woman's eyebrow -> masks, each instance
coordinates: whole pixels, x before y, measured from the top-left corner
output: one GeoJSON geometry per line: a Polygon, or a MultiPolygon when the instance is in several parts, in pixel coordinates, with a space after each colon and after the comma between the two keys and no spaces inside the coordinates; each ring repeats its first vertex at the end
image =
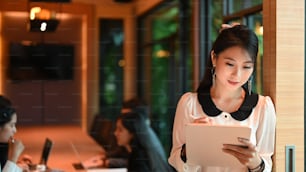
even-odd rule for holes
{"type": "Polygon", "coordinates": [[[224,57],[224,59],[233,61],[237,61],[233,58],[229,57],[224,57]]]}
{"type": "MultiPolygon", "coordinates": [[[[231,57],[225,57],[224,59],[232,61],[237,61],[233,58],[231,57]]],[[[244,63],[249,63],[253,64],[253,61],[252,60],[248,60],[243,62],[244,63]]]]}

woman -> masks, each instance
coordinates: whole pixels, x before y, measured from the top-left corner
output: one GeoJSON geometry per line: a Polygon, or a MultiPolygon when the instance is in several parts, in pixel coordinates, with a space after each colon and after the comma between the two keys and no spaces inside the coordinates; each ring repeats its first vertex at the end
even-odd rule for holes
{"type": "Polygon", "coordinates": [[[119,116],[116,122],[116,128],[114,134],[116,138],[118,146],[123,146],[129,152],[128,163],[128,172],[166,172],[171,171],[171,169],[167,162],[165,154],[163,149],[158,138],[152,132],[149,128],[145,121],[144,117],[134,112],[129,112],[123,114],[119,116]]]}
{"type": "Polygon", "coordinates": [[[253,31],[242,25],[237,25],[222,30],[216,40],[212,48],[210,55],[206,64],[206,69],[204,77],[199,86],[196,93],[185,93],[180,99],[177,106],[173,129],[173,145],[168,162],[179,171],[183,171],[184,167],[189,166],[186,162],[185,137],[185,123],[206,123],[210,125],[226,125],[249,126],[252,130],[251,139],[247,140],[241,139],[239,140],[245,147],[231,145],[224,145],[223,151],[238,159],[240,163],[245,167],[240,169],[235,169],[228,167],[201,167],[202,171],[216,172],[220,171],[235,172],[244,172],[249,171],[253,172],[264,171],[272,171],[272,161],[271,157],[274,151],[275,125],[276,121],[274,105],[269,97],[256,94],[251,91],[252,74],[255,73],[256,60],[258,51],[258,40],[253,31]]]}
{"type": "Polygon", "coordinates": [[[6,97],[2,96],[0,96],[0,159],[2,172],[22,172],[22,170],[16,163],[20,155],[24,149],[24,147],[23,143],[19,140],[13,138],[13,137],[17,130],[16,129],[17,115],[14,108],[12,108],[11,103],[6,97]]]}

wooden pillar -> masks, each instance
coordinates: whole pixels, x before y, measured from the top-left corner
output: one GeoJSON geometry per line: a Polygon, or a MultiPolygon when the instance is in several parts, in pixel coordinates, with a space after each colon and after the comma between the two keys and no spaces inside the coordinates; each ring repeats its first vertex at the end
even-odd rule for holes
{"type": "Polygon", "coordinates": [[[274,160],[274,167],[273,171],[282,172],[286,171],[286,146],[291,145],[295,145],[295,171],[304,171],[304,97],[305,93],[304,91],[305,51],[304,53],[305,45],[305,0],[297,0],[292,3],[291,1],[283,0],[271,0],[269,1],[263,1],[264,42],[264,58],[263,62],[264,78],[264,94],[271,96],[275,104],[277,116],[276,141],[274,160]]]}

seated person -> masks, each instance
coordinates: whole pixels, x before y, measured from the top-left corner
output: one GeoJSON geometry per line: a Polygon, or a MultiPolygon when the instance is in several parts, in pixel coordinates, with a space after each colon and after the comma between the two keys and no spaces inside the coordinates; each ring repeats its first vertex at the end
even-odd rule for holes
{"type": "MultiPolygon", "coordinates": [[[[158,157],[163,159],[163,164],[162,162],[161,166],[167,166],[167,171],[171,171],[173,169],[169,170],[168,169],[168,164],[166,160],[166,156],[162,146],[156,134],[152,128],[150,126],[150,122],[149,118],[148,113],[149,110],[147,105],[141,99],[137,98],[133,98],[123,102],[123,103],[121,111],[122,115],[127,114],[133,112],[140,114],[145,122],[148,135],[153,142],[149,144],[156,148],[158,153],[158,157]],[[165,163],[166,161],[166,165],[162,165],[165,163]]],[[[114,147],[106,152],[91,158],[83,162],[82,165],[86,168],[107,167],[111,168],[116,167],[127,167],[128,152],[127,151],[122,145],[117,145],[119,146],[114,147]]],[[[155,154],[151,154],[149,155],[153,155],[155,154]]],[[[157,157],[153,157],[151,158],[155,158],[157,157]]]]}
{"type": "MultiPolygon", "coordinates": [[[[110,136],[105,136],[110,129],[109,122],[113,123],[114,122],[100,117],[102,116],[96,116],[95,121],[98,123],[94,123],[93,128],[94,131],[90,135],[100,144],[101,144],[106,151],[83,162],[82,161],[82,166],[85,168],[92,168],[103,167],[114,168],[127,167],[127,163],[128,153],[124,147],[113,144],[111,143],[116,142],[116,140],[112,130],[110,136]],[[97,132],[101,132],[101,128],[102,127],[103,131],[102,130],[103,134],[97,132]],[[106,137],[108,139],[107,141],[103,141],[106,137]],[[100,125],[104,125],[105,127],[102,126],[100,125]],[[105,135],[102,137],[100,136],[105,135]]],[[[140,99],[136,97],[123,102],[122,106],[121,113],[132,112],[130,111],[134,110],[140,113],[145,116],[146,120],[146,121],[149,125],[148,110],[148,109],[145,103],[140,99]]]]}
{"type": "Polygon", "coordinates": [[[113,134],[114,128],[114,121],[107,119],[103,118],[101,115],[97,115],[90,134],[99,145],[101,145],[104,150],[104,151],[100,153],[95,156],[88,159],[82,162],[77,168],[82,168],[82,165],[85,169],[94,168],[104,167],[111,168],[115,168],[126,167],[127,165],[127,160],[128,154],[126,150],[122,147],[116,144],[116,140],[113,134]],[[105,160],[103,164],[102,160],[105,160]]]}
{"type": "Polygon", "coordinates": [[[6,97],[2,96],[0,96],[0,163],[2,172],[20,172],[28,170],[29,169],[25,166],[21,167],[17,164],[19,157],[23,151],[24,150],[24,146],[22,142],[18,139],[14,139],[13,137],[17,130],[16,129],[17,115],[15,109],[11,106],[11,102],[6,97]]]}
{"type": "Polygon", "coordinates": [[[114,134],[116,136],[117,144],[124,147],[129,153],[128,164],[128,171],[139,172],[149,171],[152,172],[166,172],[171,171],[171,169],[167,162],[163,149],[160,142],[154,133],[152,133],[150,128],[147,124],[143,116],[135,112],[129,112],[120,115],[117,119],[116,124],[116,128],[114,134]]]}

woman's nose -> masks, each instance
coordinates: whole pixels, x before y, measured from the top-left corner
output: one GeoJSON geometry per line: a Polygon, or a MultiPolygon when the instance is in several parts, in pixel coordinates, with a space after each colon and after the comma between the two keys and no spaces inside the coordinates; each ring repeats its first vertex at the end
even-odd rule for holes
{"type": "Polygon", "coordinates": [[[17,128],[15,127],[14,126],[13,131],[14,134],[17,133],[17,128]]]}
{"type": "Polygon", "coordinates": [[[241,75],[241,71],[242,73],[241,68],[240,70],[237,66],[236,69],[235,67],[232,73],[232,76],[238,77],[238,79],[241,75]]]}

